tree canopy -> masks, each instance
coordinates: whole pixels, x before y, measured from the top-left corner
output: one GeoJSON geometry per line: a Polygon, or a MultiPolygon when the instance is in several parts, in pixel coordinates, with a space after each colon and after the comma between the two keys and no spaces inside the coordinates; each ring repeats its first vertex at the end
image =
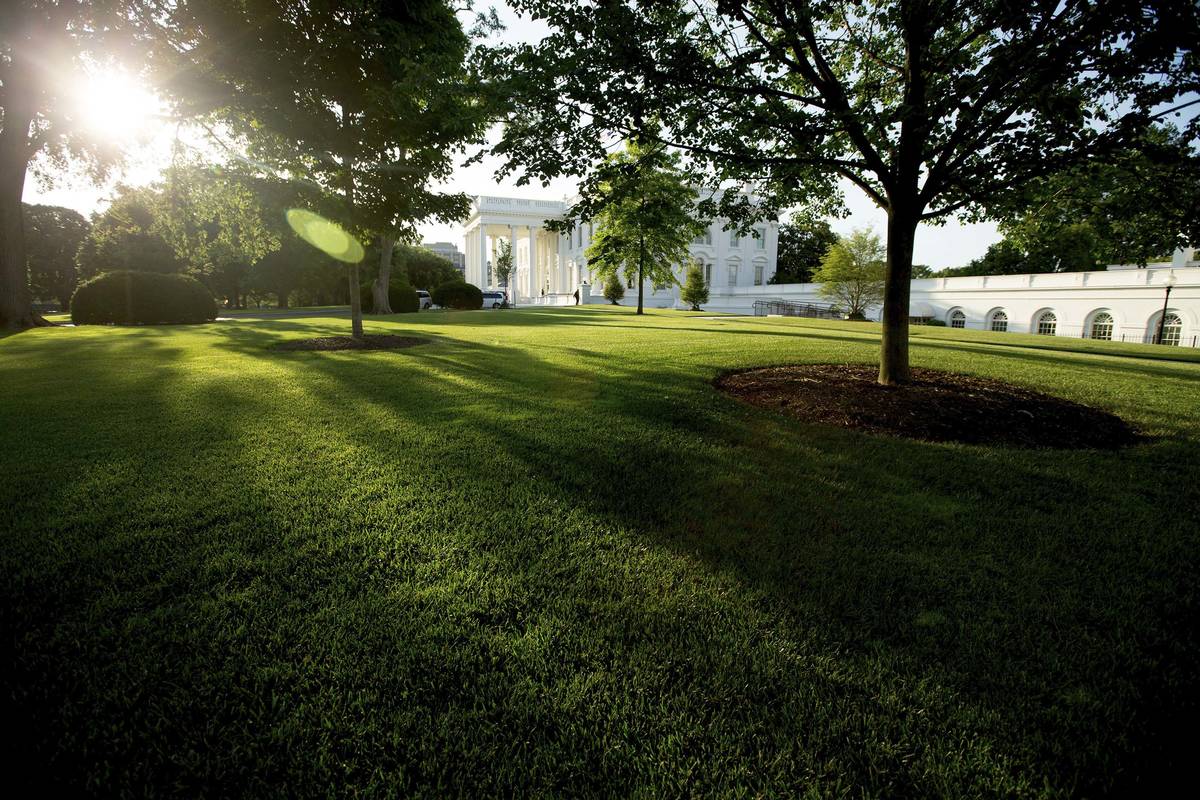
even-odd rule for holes
{"type": "Polygon", "coordinates": [[[829,249],[839,239],[827,222],[820,220],[812,221],[798,216],[790,222],[779,225],[777,253],[777,268],[769,283],[774,284],[801,283],[811,282],[814,271],[820,268],[822,260],[829,249]]]}
{"type": "MultiPolygon", "coordinates": [[[[679,0],[633,0],[587,6],[567,0],[513,0],[517,10],[531,12],[551,28],[540,43],[502,46],[491,54],[490,69],[515,97],[497,153],[526,180],[597,172],[614,137],[643,131],[650,111],[663,123],[653,136],[685,154],[685,167],[696,182],[753,182],[762,202],[755,206],[745,194],[719,194],[722,215],[744,222],[801,203],[815,216],[840,211],[839,178],[852,182],[888,213],[887,272],[880,382],[908,380],[908,294],[917,224],[959,212],[987,208],[1028,181],[1116,151],[1136,141],[1153,121],[1198,100],[1188,94],[1200,86],[1196,41],[1200,41],[1200,14],[1193,0],[1010,3],[1003,0],[894,0],[887,2],[784,3],[773,0],[723,0],[715,4],[679,0]]],[[[1185,134],[1194,139],[1200,125],[1193,117],[1185,134]]],[[[585,194],[597,186],[585,177],[585,194]]]]}
{"type": "Polygon", "coordinates": [[[69,309],[71,298],[79,281],[76,256],[89,231],[90,224],[82,215],[71,209],[58,206],[25,204],[24,209],[25,238],[30,288],[34,299],[56,299],[63,310],[69,309]]]}
{"type": "Polygon", "coordinates": [[[659,144],[645,144],[630,139],[624,150],[610,156],[602,171],[592,215],[577,206],[569,216],[592,216],[596,230],[586,253],[589,268],[599,281],[611,274],[623,274],[627,281],[636,282],[638,293],[637,313],[643,313],[645,280],[649,279],[657,286],[678,284],[675,268],[689,262],[689,245],[702,229],[694,218],[697,193],[683,179],[676,166],[677,158],[659,144]]]}
{"type": "Polygon", "coordinates": [[[819,293],[829,298],[852,319],[863,319],[870,308],[878,305],[883,301],[885,274],[885,248],[877,235],[868,230],[859,229],[844,237],[840,237],[829,249],[822,261],[821,267],[814,273],[813,279],[821,284],[819,293]]]}

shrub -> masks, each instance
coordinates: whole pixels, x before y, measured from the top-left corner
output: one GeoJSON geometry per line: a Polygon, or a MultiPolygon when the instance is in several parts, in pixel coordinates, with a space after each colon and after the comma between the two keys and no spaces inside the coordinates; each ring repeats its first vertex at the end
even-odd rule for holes
{"type": "Polygon", "coordinates": [[[688,269],[686,281],[681,294],[681,299],[690,304],[692,311],[701,311],[700,306],[709,301],[709,290],[700,267],[698,264],[693,263],[688,269]]]}
{"type": "Polygon", "coordinates": [[[483,300],[481,289],[471,284],[459,281],[451,281],[435,288],[431,293],[431,298],[433,303],[444,308],[450,308],[462,310],[473,310],[482,308],[483,300]]]}
{"type": "Polygon", "coordinates": [[[614,305],[618,305],[620,300],[625,296],[625,289],[623,284],[618,275],[614,272],[608,276],[605,282],[602,295],[614,305]]]}
{"type": "Polygon", "coordinates": [[[946,327],[946,323],[942,320],[938,319],[931,319],[923,323],[928,326],[941,327],[946,327]]]}
{"type": "Polygon", "coordinates": [[[76,324],[162,324],[199,323],[213,320],[217,314],[217,304],[211,292],[197,280],[186,275],[130,271],[116,271],[102,274],[80,285],[71,301],[72,320],[76,324]]]}
{"type": "MultiPolygon", "coordinates": [[[[410,313],[419,311],[419,300],[415,289],[402,279],[392,279],[389,284],[389,304],[393,313],[410,313]]],[[[373,281],[362,285],[360,295],[363,309],[373,309],[374,305],[373,290],[373,281]]]]}

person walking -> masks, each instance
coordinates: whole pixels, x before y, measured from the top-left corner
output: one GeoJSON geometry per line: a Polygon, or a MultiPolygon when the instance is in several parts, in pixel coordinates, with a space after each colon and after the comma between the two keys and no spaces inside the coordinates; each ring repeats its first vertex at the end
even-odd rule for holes
{"type": "Polygon", "coordinates": [[[579,305],[580,299],[580,293],[577,287],[573,294],[574,302],[575,305],[579,305]]]}

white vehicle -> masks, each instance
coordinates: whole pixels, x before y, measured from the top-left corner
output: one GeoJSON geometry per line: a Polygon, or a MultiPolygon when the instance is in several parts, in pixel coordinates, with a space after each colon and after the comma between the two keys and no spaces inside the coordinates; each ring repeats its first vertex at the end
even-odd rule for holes
{"type": "Polygon", "coordinates": [[[505,293],[500,291],[485,291],[482,293],[483,301],[483,307],[496,309],[508,306],[505,293]]]}
{"type": "Polygon", "coordinates": [[[420,310],[429,310],[432,306],[432,300],[430,295],[427,291],[418,289],[416,293],[418,297],[419,307],[420,310]]]}

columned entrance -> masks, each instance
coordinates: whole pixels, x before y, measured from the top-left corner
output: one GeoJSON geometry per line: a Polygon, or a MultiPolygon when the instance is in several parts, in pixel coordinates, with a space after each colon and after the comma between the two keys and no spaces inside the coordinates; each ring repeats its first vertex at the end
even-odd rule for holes
{"type": "Polygon", "coordinates": [[[507,240],[512,246],[515,270],[507,288],[510,300],[527,303],[549,295],[573,291],[575,278],[567,273],[563,254],[565,245],[564,238],[544,228],[546,220],[561,219],[566,210],[563,202],[527,200],[482,196],[476,198],[464,230],[466,259],[465,280],[484,289],[503,289],[495,273],[500,241],[507,240]]]}

